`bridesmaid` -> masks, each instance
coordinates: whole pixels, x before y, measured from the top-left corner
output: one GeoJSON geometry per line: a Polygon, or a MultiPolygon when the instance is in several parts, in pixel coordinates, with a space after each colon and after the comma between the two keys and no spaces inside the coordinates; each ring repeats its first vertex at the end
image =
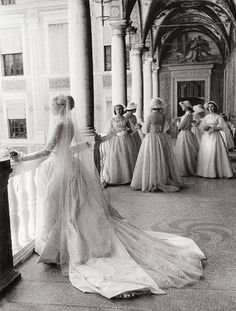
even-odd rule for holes
{"type": "Polygon", "coordinates": [[[193,110],[192,106],[188,100],[179,103],[182,109],[186,113],[181,117],[175,118],[175,121],[177,121],[177,126],[180,131],[177,139],[176,146],[176,156],[181,176],[188,176],[195,175],[196,171],[197,161],[198,145],[197,140],[195,136],[191,130],[193,118],[192,114],[193,110]]]}
{"type": "Polygon", "coordinates": [[[130,183],[135,165],[138,153],[138,149],[135,141],[133,135],[131,135],[132,131],[131,125],[129,120],[123,116],[125,107],[122,105],[116,105],[114,108],[114,112],[115,116],[110,119],[107,124],[104,133],[107,134],[113,134],[112,138],[108,142],[108,150],[105,159],[104,167],[102,173],[102,179],[108,184],[125,184],[130,183]]]}
{"type": "Polygon", "coordinates": [[[169,127],[168,123],[165,116],[162,112],[163,108],[163,104],[161,98],[156,98],[152,100],[151,105],[152,113],[148,116],[146,121],[143,125],[142,129],[145,135],[140,150],[136,164],[131,184],[132,188],[146,192],[162,191],[167,192],[174,192],[179,190],[182,184],[181,177],[179,173],[176,160],[172,148],[170,140],[167,134],[165,134],[169,127]]]}
{"type": "Polygon", "coordinates": [[[143,137],[143,135],[141,131],[141,126],[138,121],[136,116],[133,114],[136,112],[137,106],[135,103],[129,103],[127,107],[125,108],[125,112],[124,117],[126,117],[130,122],[131,127],[133,131],[132,135],[133,135],[134,138],[138,149],[140,148],[143,137]]]}
{"type": "Polygon", "coordinates": [[[193,114],[192,131],[196,137],[198,142],[198,145],[200,145],[201,138],[203,133],[201,126],[200,126],[202,118],[205,116],[205,110],[203,106],[204,105],[198,104],[200,105],[195,105],[193,108],[194,111],[193,114]]]}
{"type": "Polygon", "coordinates": [[[219,115],[217,113],[218,108],[216,103],[214,101],[210,101],[203,106],[210,112],[202,121],[202,126],[204,133],[202,137],[198,155],[197,168],[197,175],[202,177],[213,178],[229,178],[233,176],[233,173],[228,155],[226,146],[221,132],[224,126],[224,122],[223,118],[219,115]]]}

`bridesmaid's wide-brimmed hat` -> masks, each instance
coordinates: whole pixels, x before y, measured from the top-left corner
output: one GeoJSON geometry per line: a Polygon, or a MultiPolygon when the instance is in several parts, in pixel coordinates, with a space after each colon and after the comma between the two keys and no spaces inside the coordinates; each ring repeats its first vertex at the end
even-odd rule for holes
{"type": "Polygon", "coordinates": [[[179,104],[182,108],[183,107],[193,108],[190,102],[191,101],[186,100],[184,101],[179,102],[179,104]]]}
{"type": "Polygon", "coordinates": [[[205,110],[202,104],[198,104],[198,105],[193,106],[193,110],[197,113],[201,113],[206,111],[205,110]]]}
{"type": "Polygon", "coordinates": [[[211,104],[215,105],[215,106],[218,110],[218,106],[214,101],[210,101],[204,104],[204,108],[207,109],[209,104],[211,104]]]}
{"type": "Polygon", "coordinates": [[[125,109],[125,111],[128,111],[137,109],[137,105],[136,104],[132,102],[133,103],[129,103],[125,109]]]}
{"type": "Polygon", "coordinates": [[[162,99],[157,97],[158,98],[153,98],[151,101],[151,109],[158,109],[163,108],[163,103],[162,99]]]}

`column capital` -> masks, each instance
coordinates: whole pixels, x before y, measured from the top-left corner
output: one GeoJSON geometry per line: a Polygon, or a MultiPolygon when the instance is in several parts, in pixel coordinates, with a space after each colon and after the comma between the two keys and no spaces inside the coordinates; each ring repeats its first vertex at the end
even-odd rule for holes
{"type": "Polygon", "coordinates": [[[144,60],[145,65],[146,64],[150,64],[151,65],[153,61],[153,58],[151,57],[145,57],[144,60]]]}
{"type": "Polygon", "coordinates": [[[140,43],[141,44],[134,44],[131,49],[132,54],[135,55],[141,55],[141,54],[143,50],[144,45],[140,43]]]}
{"type": "Polygon", "coordinates": [[[152,61],[152,70],[153,72],[157,72],[159,70],[159,66],[158,62],[154,61],[153,63],[152,61]]]}
{"type": "Polygon", "coordinates": [[[127,21],[125,20],[113,20],[109,22],[111,23],[110,24],[112,31],[112,35],[119,35],[124,36],[126,35],[127,21]]]}

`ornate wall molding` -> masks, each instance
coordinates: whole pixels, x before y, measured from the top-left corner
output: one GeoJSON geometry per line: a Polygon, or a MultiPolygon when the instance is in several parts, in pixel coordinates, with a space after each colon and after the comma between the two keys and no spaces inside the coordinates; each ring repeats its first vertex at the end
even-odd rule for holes
{"type": "Polygon", "coordinates": [[[132,74],[130,73],[128,74],[127,75],[127,86],[132,86],[132,74]]]}
{"type": "Polygon", "coordinates": [[[179,81],[204,81],[205,83],[205,101],[209,101],[211,96],[210,92],[211,88],[211,79],[212,69],[214,65],[213,64],[210,64],[206,65],[184,66],[177,66],[169,67],[169,69],[171,73],[171,96],[170,100],[171,112],[171,117],[173,118],[177,116],[177,102],[178,98],[177,89],[177,85],[179,81]]]}
{"type": "Polygon", "coordinates": [[[65,78],[50,78],[49,81],[49,89],[70,89],[70,81],[69,77],[65,78]]]}
{"type": "Polygon", "coordinates": [[[26,90],[26,81],[24,80],[2,80],[1,82],[2,86],[2,90],[3,92],[14,91],[18,91],[25,92],[26,90]]]}
{"type": "Polygon", "coordinates": [[[112,77],[109,73],[109,75],[103,75],[102,79],[103,77],[103,88],[111,88],[112,84],[112,77]]]}

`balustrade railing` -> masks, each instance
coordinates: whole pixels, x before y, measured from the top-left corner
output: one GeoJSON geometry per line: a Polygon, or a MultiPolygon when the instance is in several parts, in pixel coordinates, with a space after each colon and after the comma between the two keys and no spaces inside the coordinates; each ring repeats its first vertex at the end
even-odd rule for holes
{"type": "MultiPolygon", "coordinates": [[[[12,248],[14,265],[16,265],[23,261],[32,254],[35,246],[36,216],[37,197],[36,196],[36,186],[34,178],[38,167],[46,158],[16,163],[12,163],[12,171],[9,177],[8,186],[8,195],[9,207],[12,248]]],[[[101,181],[103,182],[102,178],[105,158],[110,146],[109,140],[111,139],[112,135],[100,136],[98,135],[95,140],[95,144],[91,145],[94,151],[94,160],[101,177],[101,181]]],[[[80,150],[80,145],[78,145],[78,150],[80,150]]]]}
{"type": "Polygon", "coordinates": [[[13,253],[14,263],[16,265],[32,252],[34,248],[35,228],[36,220],[36,188],[34,180],[37,167],[46,159],[44,158],[26,162],[12,163],[12,167],[13,170],[9,177],[8,190],[9,207],[11,228],[12,249],[13,253]]]}

